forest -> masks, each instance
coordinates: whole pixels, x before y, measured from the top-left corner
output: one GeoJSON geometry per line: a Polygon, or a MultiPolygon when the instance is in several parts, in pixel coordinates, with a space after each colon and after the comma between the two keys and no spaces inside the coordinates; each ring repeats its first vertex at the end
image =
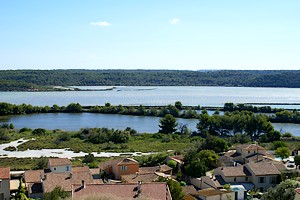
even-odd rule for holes
{"type": "Polygon", "coordinates": [[[50,90],[49,86],[134,86],[218,86],[251,87],[279,87],[300,88],[300,70],[294,70],[215,70],[198,71],[178,70],[90,70],[70,69],[68,70],[0,70],[0,91],[31,91],[35,89],[42,90],[50,90]]]}

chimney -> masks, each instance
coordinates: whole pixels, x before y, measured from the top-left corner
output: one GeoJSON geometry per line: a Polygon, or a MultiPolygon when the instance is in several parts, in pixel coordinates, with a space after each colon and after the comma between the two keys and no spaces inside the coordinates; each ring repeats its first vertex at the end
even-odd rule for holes
{"type": "Polygon", "coordinates": [[[47,178],[47,174],[44,174],[44,180],[48,179],[47,178]]]}
{"type": "Polygon", "coordinates": [[[85,188],[86,187],[85,182],[83,179],[81,182],[81,188],[85,188]]]}
{"type": "Polygon", "coordinates": [[[136,172],[135,175],[134,179],[135,178],[137,178],[139,174],[139,172],[136,172]]]}
{"type": "Polygon", "coordinates": [[[138,181],[137,184],[137,189],[140,190],[142,185],[142,181],[138,181]]]}
{"type": "Polygon", "coordinates": [[[69,175],[70,179],[72,179],[73,173],[71,171],[69,175]]]}

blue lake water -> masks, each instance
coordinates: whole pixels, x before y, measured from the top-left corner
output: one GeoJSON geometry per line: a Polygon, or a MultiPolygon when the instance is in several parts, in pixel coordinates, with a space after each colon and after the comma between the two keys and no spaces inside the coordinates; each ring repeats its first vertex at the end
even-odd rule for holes
{"type": "MultiPolygon", "coordinates": [[[[82,128],[104,127],[118,129],[124,130],[126,127],[130,127],[141,133],[154,133],[158,132],[159,128],[159,117],[141,116],[120,115],[116,114],[108,114],[86,113],[70,114],[72,113],[48,113],[46,114],[16,115],[7,117],[0,118],[0,123],[13,123],[17,129],[18,128],[28,127],[33,129],[38,128],[43,128],[51,130],[56,129],[68,130],[72,130],[76,131],[82,128]]],[[[300,124],[280,123],[273,123],[274,128],[282,133],[287,132],[291,132],[293,135],[300,136],[300,124]]],[[[179,122],[177,123],[182,125],[186,124],[192,131],[196,130],[197,119],[181,119],[181,118],[176,120],[179,122]]]]}
{"type": "MultiPolygon", "coordinates": [[[[55,92],[0,92],[0,102],[7,102],[17,104],[25,103],[40,106],[51,105],[56,104],[62,106],[68,105],[70,103],[77,102],[83,105],[104,105],[107,101],[114,105],[161,105],[174,104],[175,101],[181,101],[185,105],[217,106],[223,106],[225,102],[242,103],[300,103],[300,88],[263,88],[241,87],[213,87],[183,86],[176,87],[168,86],[163,86],[159,87],[151,86],[129,87],[123,86],[121,87],[116,87],[112,90],[102,91],[77,91],[55,92]]],[[[300,105],[272,105],[272,107],[296,108],[300,109],[300,105]]],[[[106,87],[88,86],[90,87],[80,87],[83,89],[102,89],[106,87]]],[[[112,88],[108,86],[105,88],[112,88]]]]}

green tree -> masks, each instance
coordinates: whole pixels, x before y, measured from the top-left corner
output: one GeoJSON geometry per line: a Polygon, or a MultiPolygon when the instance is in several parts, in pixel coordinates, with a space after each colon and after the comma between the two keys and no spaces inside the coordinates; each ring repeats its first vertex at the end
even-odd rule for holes
{"type": "Polygon", "coordinates": [[[40,169],[45,169],[47,167],[48,159],[48,158],[42,156],[42,157],[39,158],[35,166],[34,167],[35,170],[40,169]]]}
{"type": "Polygon", "coordinates": [[[283,159],[288,158],[290,156],[290,152],[288,148],[286,147],[279,147],[279,148],[275,150],[275,155],[276,155],[282,158],[283,159]]]}
{"type": "Polygon", "coordinates": [[[263,194],[263,199],[266,200],[291,200],[295,198],[295,189],[300,187],[300,182],[298,181],[288,179],[284,181],[280,183],[280,184],[273,188],[269,188],[266,193],[263,194]]]}
{"type": "Polygon", "coordinates": [[[177,165],[176,161],[172,160],[169,160],[167,163],[167,165],[173,169],[174,171],[176,169],[177,165]]]}
{"type": "Polygon", "coordinates": [[[93,154],[89,153],[90,154],[85,155],[83,161],[83,163],[91,163],[95,161],[95,158],[93,154]]]}
{"type": "Polygon", "coordinates": [[[172,199],[177,200],[182,200],[184,196],[183,191],[182,193],[182,188],[178,182],[174,180],[170,179],[167,182],[167,183],[169,187],[172,198],[172,199]]]}
{"type": "Polygon", "coordinates": [[[184,170],[187,175],[194,178],[200,177],[205,175],[205,174],[208,169],[205,165],[206,164],[202,161],[198,160],[194,160],[186,164],[185,165],[184,170]]]}
{"type": "Polygon", "coordinates": [[[160,123],[159,127],[162,128],[158,131],[161,133],[170,134],[174,133],[177,129],[176,128],[178,124],[175,118],[170,114],[166,114],[165,117],[164,117],[160,119],[160,123]]]}
{"type": "Polygon", "coordinates": [[[175,107],[180,110],[182,110],[182,103],[180,101],[176,101],[175,103],[175,107]]]}
{"type": "Polygon", "coordinates": [[[285,143],[281,141],[275,141],[274,140],[273,145],[274,150],[275,150],[281,147],[287,147],[286,143],[285,143]]]}
{"type": "Polygon", "coordinates": [[[65,110],[66,112],[70,112],[77,113],[82,112],[82,110],[83,110],[81,105],[78,103],[72,103],[68,105],[65,110]]]}
{"type": "Polygon", "coordinates": [[[297,154],[294,158],[295,164],[297,168],[299,167],[300,163],[300,156],[298,155],[297,154]]]}
{"type": "Polygon", "coordinates": [[[69,197],[69,193],[65,191],[59,186],[58,186],[54,188],[53,191],[45,193],[44,199],[47,200],[56,200],[65,199],[69,197]]]}
{"type": "Polygon", "coordinates": [[[218,161],[219,156],[212,150],[208,150],[204,149],[206,150],[202,150],[196,154],[196,159],[198,159],[204,163],[206,167],[210,168],[215,167],[218,161]]]}
{"type": "Polygon", "coordinates": [[[20,179],[19,184],[18,190],[15,196],[15,200],[28,200],[27,196],[26,195],[26,190],[25,185],[22,180],[23,179],[20,179]]]}

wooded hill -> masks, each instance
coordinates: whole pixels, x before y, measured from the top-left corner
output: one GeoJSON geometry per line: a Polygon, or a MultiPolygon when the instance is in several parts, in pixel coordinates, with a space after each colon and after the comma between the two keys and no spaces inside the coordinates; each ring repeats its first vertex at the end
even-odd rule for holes
{"type": "Polygon", "coordinates": [[[262,71],[254,70],[221,70],[203,71],[171,70],[86,70],[70,69],[68,70],[0,70],[0,91],[20,90],[21,91],[30,89],[31,87],[52,86],[138,86],[222,86],[255,87],[281,87],[300,88],[300,70],[267,70],[262,71]]]}

